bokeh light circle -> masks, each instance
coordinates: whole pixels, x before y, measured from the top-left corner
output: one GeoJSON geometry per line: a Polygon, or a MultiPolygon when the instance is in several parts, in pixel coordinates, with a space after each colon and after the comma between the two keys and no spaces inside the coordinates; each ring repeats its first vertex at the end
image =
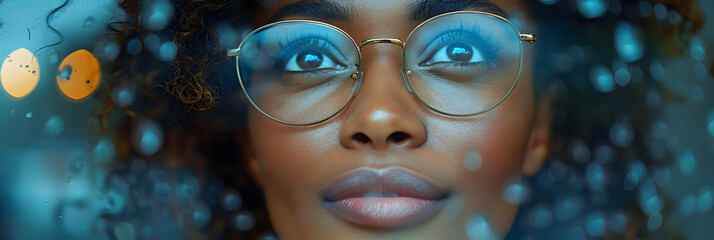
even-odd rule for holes
{"type": "Polygon", "coordinates": [[[40,75],[39,65],[36,58],[34,56],[30,51],[24,48],[20,48],[9,54],[5,59],[0,70],[0,82],[3,88],[12,98],[19,99],[25,97],[34,90],[38,83],[40,75]]]}
{"type": "Polygon", "coordinates": [[[101,74],[99,62],[95,56],[86,50],[82,49],[70,54],[62,61],[58,69],[58,73],[56,77],[57,85],[61,93],[66,97],[72,100],[83,100],[95,91],[100,81],[101,74]]]}

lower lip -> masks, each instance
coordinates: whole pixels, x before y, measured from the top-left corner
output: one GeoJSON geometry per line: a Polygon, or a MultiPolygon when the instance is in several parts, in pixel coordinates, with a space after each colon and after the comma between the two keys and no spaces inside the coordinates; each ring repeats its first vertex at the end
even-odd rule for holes
{"type": "Polygon", "coordinates": [[[375,228],[394,228],[405,227],[423,222],[437,214],[439,210],[443,208],[445,199],[435,200],[422,199],[407,197],[358,197],[340,200],[324,202],[324,206],[339,217],[347,221],[358,225],[375,228]]]}

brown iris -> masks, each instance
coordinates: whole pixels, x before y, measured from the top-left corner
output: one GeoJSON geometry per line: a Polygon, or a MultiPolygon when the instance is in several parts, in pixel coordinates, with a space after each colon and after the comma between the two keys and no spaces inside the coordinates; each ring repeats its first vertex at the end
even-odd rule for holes
{"type": "Polygon", "coordinates": [[[297,55],[297,57],[296,62],[300,68],[308,70],[315,69],[321,65],[323,61],[323,58],[321,53],[317,51],[313,50],[305,50],[301,52],[297,55]]]}
{"type": "Polygon", "coordinates": [[[448,46],[446,50],[447,56],[452,60],[458,62],[469,62],[473,55],[473,51],[472,47],[466,44],[460,43],[453,43],[448,46]]]}

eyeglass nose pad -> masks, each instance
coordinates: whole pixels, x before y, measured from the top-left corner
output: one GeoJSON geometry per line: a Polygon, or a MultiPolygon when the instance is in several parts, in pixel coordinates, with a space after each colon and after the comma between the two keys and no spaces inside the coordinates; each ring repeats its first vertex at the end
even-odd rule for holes
{"type": "Polygon", "coordinates": [[[413,93],[413,88],[410,81],[408,77],[409,76],[412,74],[411,70],[410,70],[405,67],[403,67],[400,72],[401,72],[403,83],[404,81],[405,86],[410,93],[413,93]]]}
{"type": "Polygon", "coordinates": [[[363,77],[363,72],[360,70],[358,70],[358,72],[353,73],[351,77],[353,79],[357,82],[355,84],[353,87],[352,92],[352,96],[355,96],[360,89],[361,89],[363,77]]]}

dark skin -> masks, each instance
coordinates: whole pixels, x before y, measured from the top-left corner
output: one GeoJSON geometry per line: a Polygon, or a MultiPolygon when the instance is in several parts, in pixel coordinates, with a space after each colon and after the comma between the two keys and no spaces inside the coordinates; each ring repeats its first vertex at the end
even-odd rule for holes
{"type": "MultiPolygon", "coordinates": [[[[429,110],[405,88],[400,73],[402,65],[402,47],[390,44],[377,44],[361,48],[364,81],[359,93],[342,112],[326,122],[311,126],[288,126],[271,120],[252,109],[249,115],[249,130],[246,163],[252,177],[264,191],[271,221],[279,237],[285,239],[465,239],[464,223],[477,213],[489,216],[496,232],[502,236],[510,229],[518,207],[502,200],[503,184],[514,177],[535,174],[547,156],[550,146],[550,102],[547,95],[536,101],[530,71],[532,55],[531,47],[525,45],[523,70],[519,81],[511,95],[494,110],[472,117],[448,117],[429,110]],[[365,166],[375,168],[401,166],[410,169],[439,186],[450,190],[452,194],[441,211],[432,218],[418,225],[391,229],[376,229],[352,224],[341,220],[321,207],[320,190],[333,181],[351,170],[365,166]],[[484,161],[478,170],[470,171],[464,167],[464,157],[471,152],[478,152],[484,161]],[[396,132],[407,133],[406,138],[389,138],[396,132]],[[355,136],[359,133],[366,135],[370,141],[359,141],[355,136]]],[[[333,1],[339,5],[349,7],[351,17],[327,21],[319,16],[304,16],[293,14],[274,15],[280,9],[298,1],[278,0],[258,13],[256,21],[259,25],[277,20],[296,19],[308,19],[324,21],[342,29],[356,41],[384,37],[406,39],[409,34],[422,20],[410,19],[411,10],[420,1],[333,1]]],[[[494,1],[505,12],[525,4],[518,0],[494,1]]],[[[456,10],[489,10],[476,8],[456,10]]]]}

